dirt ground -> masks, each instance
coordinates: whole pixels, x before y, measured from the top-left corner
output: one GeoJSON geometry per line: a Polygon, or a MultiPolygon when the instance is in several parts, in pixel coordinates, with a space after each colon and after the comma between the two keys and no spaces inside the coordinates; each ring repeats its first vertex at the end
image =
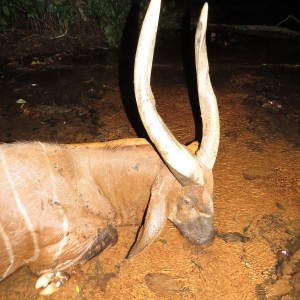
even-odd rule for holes
{"type": "MultiPolygon", "coordinates": [[[[216,238],[212,246],[204,249],[189,243],[172,224],[168,223],[160,236],[147,250],[130,260],[124,259],[135,238],[138,227],[119,227],[119,240],[114,246],[85,264],[74,268],[70,281],[57,293],[48,297],[40,296],[34,288],[36,277],[25,267],[16,272],[0,283],[0,299],[200,299],[270,299],[275,300],[300,299],[300,126],[300,69],[299,45],[287,45],[283,43],[267,44],[233,40],[216,42],[209,46],[211,77],[219,105],[221,128],[220,150],[214,170],[215,182],[215,218],[216,238]]],[[[131,64],[104,64],[96,48],[97,55],[78,61],[66,51],[55,51],[46,55],[30,52],[20,60],[20,53],[3,56],[0,83],[0,142],[12,142],[18,140],[37,140],[62,143],[78,143],[140,136],[144,134],[136,114],[132,89],[131,64]],[[16,103],[21,98],[27,103],[16,103]]],[[[195,89],[191,58],[183,59],[179,53],[170,54],[177,45],[170,45],[167,52],[157,53],[153,70],[152,85],[159,111],[168,126],[181,143],[191,142],[201,130],[199,115],[195,108],[195,89]]]]}

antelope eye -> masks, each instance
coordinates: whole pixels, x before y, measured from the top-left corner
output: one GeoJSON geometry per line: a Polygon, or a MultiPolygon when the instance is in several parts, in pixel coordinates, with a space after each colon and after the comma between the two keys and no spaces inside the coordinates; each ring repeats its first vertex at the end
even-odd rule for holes
{"type": "Polygon", "coordinates": [[[186,205],[192,207],[193,205],[191,201],[186,199],[185,198],[184,202],[186,205]]]}

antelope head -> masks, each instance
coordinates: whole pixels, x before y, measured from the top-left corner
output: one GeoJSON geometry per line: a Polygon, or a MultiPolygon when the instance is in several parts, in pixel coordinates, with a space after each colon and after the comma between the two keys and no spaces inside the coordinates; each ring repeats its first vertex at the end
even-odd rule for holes
{"type": "Polygon", "coordinates": [[[214,238],[213,181],[212,171],[217,155],[220,134],[218,109],[216,98],[210,81],[206,45],[206,35],[208,8],[207,2],[203,7],[197,27],[195,39],[195,56],[198,94],[202,117],[203,126],[203,134],[200,149],[193,149],[194,143],[187,147],[177,141],[157,112],[155,100],[150,85],[151,72],[161,1],[157,0],[151,0],[141,31],[135,60],[134,81],[135,94],[139,112],[145,128],[152,142],[169,170],[158,175],[151,191],[151,197],[148,207],[143,227],[140,231],[138,238],[127,257],[132,257],[151,244],[161,231],[167,219],[171,220],[190,241],[197,244],[204,244],[209,242],[214,238]]]}

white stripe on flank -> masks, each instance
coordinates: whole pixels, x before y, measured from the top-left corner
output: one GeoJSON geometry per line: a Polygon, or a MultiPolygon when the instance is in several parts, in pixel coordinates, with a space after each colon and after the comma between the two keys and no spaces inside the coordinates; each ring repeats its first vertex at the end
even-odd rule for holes
{"type": "Polygon", "coordinates": [[[9,262],[10,264],[4,273],[3,272],[2,279],[3,279],[9,275],[9,272],[14,262],[14,256],[11,244],[9,239],[0,222],[0,235],[1,235],[4,242],[4,244],[9,256],[9,262]]]}
{"type": "Polygon", "coordinates": [[[1,159],[4,172],[11,189],[17,206],[26,223],[33,241],[34,247],[34,255],[27,261],[34,261],[38,258],[40,250],[39,248],[37,236],[34,230],[33,226],[25,208],[22,203],[21,199],[17,190],[16,190],[14,182],[8,168],[5,157],[3,152],[1,152],[1,159]]]}
{"type": "Polygon", "coordinates": [[[63,215],[64,220],[63,221],[63,230],[64,236],[59,245],[59,249],[57,251],[54,255],[53,260],[57,259],[57,257],[61,254],[69,239],[68,234],[67,236],[68,232],[69,224],[68,219],[65,214],[63,209],[60,209],[60,210],[63,215]]]}
{"type": "MultiPolygon", "coordinates": [[[[57,258],[62,252],[68,241],[69,226],[69,222],[67,217],[64,211],[63,207],[59,209],[60,211],[60,215],[63,216],[62,229],[64,237],[62,239],[59,244],[59,248],[58,249],[54,255],[53,260],[57,259],[57,258]]],[[[46,161],[47,161],[50,173],[51,183],[53,193],[52,195],[54,202],[56,202],[60,203],[59,199],[58,199],[56,186],[55,182],[55,178],[53,172],[53,166],[51,166],[51,163],[47,154],[47,150],[44,144],[40,142],[39,143],[46,157],[46,161]]]]}

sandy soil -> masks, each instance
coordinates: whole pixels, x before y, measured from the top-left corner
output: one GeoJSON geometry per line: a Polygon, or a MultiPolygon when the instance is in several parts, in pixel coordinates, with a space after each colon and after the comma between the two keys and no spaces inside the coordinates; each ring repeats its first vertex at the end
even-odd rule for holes
{"type": "MultiPolygon", "coordinates": [[[[192,245],[180,235],[177,229],[169,222],[152,246],[131,261],[124,259],[135,238],[138,227],[119,227],[119,239],[117,244],[85,264],[74,268],[71,279],[59,292],[47,299],[272,299],[300,299],[300,174],[299,125],[300,67],[293,61],[272,59],[265,50],[260,49],[265,56],[254,57],[255,53],[238,48],[226,49],[219,47],[211,55],[211,77],[219,105],[221,124],[221,138],[219,154],[214,170],[215,182],[215,224],[217,235],[213,245],[205,249],[192,245]]],[[[0,84],[1,105],[0,110],[0,142],[10,142],[17,140],[35,140],[70,143],[92,141],[101,141],[119,138],[134,137],[143,133],[135,114],[131,87],[130,66],[102,65],[96,64],[51,66],[53,62],[45,60],[45,65],[29,63],[21,67],[5,66],[0,84]],[[15,101],[21,98],[27,101],[23,107],[15,101]]],[[[178,140],[183,143],[191,142],[200,130],[199,113],[190,107],[195,107],[194,95],[195,91],[191,75],[184,64],[176,59],[162,63],[158,58],[153,71],[153,88],[161,115],[178,140]]],[[[0,283],[0,299],[46,299],[34,289],[36,277],[25,267],[0,283]]]]}

